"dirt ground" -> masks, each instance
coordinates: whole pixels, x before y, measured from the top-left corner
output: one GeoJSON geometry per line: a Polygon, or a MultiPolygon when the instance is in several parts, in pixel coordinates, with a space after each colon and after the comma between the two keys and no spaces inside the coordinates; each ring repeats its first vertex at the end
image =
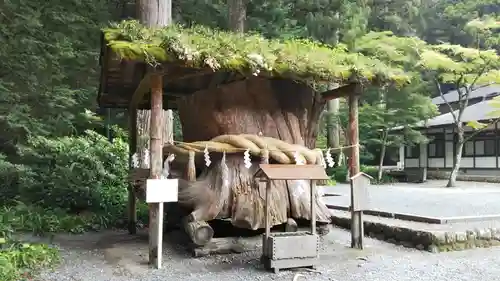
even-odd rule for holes
{"type": "MultiPolygon", "coordinates": [[[[297,281],[308,280],[340,280],[344,281],[377,280],[430,280],[477,281],[496,280],[500,274],[500,248],[483,249],[437,254],[413,250],[367,238],[364,251],[350,249],[350,234],[346,231],[335,228],[323,238],[321,252],[321,264],[316,271],[286,270],[276,274],[265,271],[259,263],[260,250],[245,253],[194,258],[177,242],[176,233],[166,234],[163,257],[163,269],[150,269],[147,265],[147,236],[143,234],[132,236],[123,231],[110,231],[77,235],[59,235],[54,238],[53,244],[61,248],[63,259],[62,264],[54,270],[44,272],[40,277],[40,281],[108,281],[191,280],[224,281],[247,280],[292,280],[296,273],[302,274],[297,281]]],[[[254,243],[258,247],[261,237],[255,237],[248,243],[254,243]]]]}

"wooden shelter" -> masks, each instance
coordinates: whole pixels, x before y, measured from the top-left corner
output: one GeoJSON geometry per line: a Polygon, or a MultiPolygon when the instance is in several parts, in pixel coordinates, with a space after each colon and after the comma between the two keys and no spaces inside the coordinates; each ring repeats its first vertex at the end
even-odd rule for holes
{"type": "MultiPolygon", "coordinates": [[[[348,52],[341,48],[328,48],[312,42],[268,40],[256,35],[241,35],[207,29],[202,27],[184,28],[174,25],[161,28],[148,28],[135,21],[125,21],[103,30],[100,63],[102,67],[98,101],[102,108],[128,108],[130,115],[130,132],[135,132],[136,109],[151,109],[150,164],[150,178],[160,178],[162,167],[161,114],[163,109],[178,109],[182,125],[184,141],[208,140],[224,134],[259,134],[311,148],[315,145],[318,119],[327,99],[350,96],[351,111],[350,142],[357,145],[357,90],[360,83],[399,82],[408,78],[403,70],[387,66],[375,59],[348,52]],[[344,86],[321,93],[318,86],[333,83],[344,86]]],[[[129,231],[134,234],[136,221],[135,208],[136,194],[131,187],[129,193],[129,231]]],[[[158,230],[156,205],[150,204],[151,234],[158,230]]],[[[351,155],[352,174],[359,172],[358,150],[356,146],[351,155]]],[[[135,152],[137,140],[135,134],[130,133],[130,155],[135,152]]],[[[150,243],[150,261],[154,261],[158,253],[154,243],[150,243]]],[[[229,168],[243,173],[239,168],[240,162],[233,159],[229,168]]],[[[151,235],[150,241],[156,238],[151,235]]]]}
{"type": "Polygon", "coordinates": [[[316,181],[328,179],[324,169],[319,165],[280,165],[260,164],[260,169],[256,172],[255,177],[266,184],[266,202],[265,206],[266,220],[265,234],[263,238],[263,247],[262,262],[267,269],[273,269],[276,274],[281,269],[299,267],[312,267],[316,266],[319,260],[319,238],[316,234],[316,222],[315,217],[317,192],[316,191],[316,181]],[[270,216],[269,205],[271,204],[270,198],[272,183],[276,180],[309,180],[311,185],[309,197],[310,201],[311,223],[309,232],[299,232],[279,234],[271,234],[270,216]]]}

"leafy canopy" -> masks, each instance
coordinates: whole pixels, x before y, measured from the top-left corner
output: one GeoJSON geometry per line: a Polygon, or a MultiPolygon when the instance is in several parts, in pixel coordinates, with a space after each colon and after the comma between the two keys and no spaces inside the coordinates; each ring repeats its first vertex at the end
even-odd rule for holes
{"type": "Polygon", "coordinates": [[[145,61],[151,64],[165,62],[178,63],[189,67],[202,68],[210,67],[215,70],[222,70],[235,71],[257,75],[261,72],[271,76],[289,78],[307,82],[320,82],[324,81],[340,83],[352,81],[359,81],[390,82],[399,85],[407,83],[409,78],[403,70],[397,67],[388,66],[379,60],[362,54],[347,51],[344,45],[339,45],[333,48],[307,40],[297,40],[293,39],[284,41],[268,39],[256,34],[236,34],[198,26],[184,28],[178,25],[173,25],[162,28],[147,28],[136,21],[124,21],[104,29],[105,39],[112,50],[125,59],[145,61]]]}

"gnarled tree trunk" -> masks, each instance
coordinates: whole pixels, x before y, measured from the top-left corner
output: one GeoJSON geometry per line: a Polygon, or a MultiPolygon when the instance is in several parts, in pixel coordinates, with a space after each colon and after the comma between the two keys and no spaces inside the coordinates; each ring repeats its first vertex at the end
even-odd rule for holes
{"type": "MultiPolygon", "coordinates": [[[[303,145],[314,149],[318,128],[318,120],[324,105],[319,95],[309,87],[289,80],[278,80],[253,77],[246,80],[233,83],[224,87],[201,91],[179,100],[178,105],[180,119],[182,124],[184,141],[188,142],[211,139],[217,136],[227,134],[253,134],[280,139],[289,143],[303,145]]],[[[264,205],[265,199],[264,190],[253,177],[257,169],[259,158],[249,170],[244,167],[242,154],[227,155],[229,190],[220,190],[222,170],[219,160],[212,160],[212,165],[198,177],[195,183],[184,182],[180,184],[179,202],[189,205],[193,211],[191,215],[192,219],[205,221],[217,218],[230,218],[233,225],[244,228],[255,229],[264,228],[264,205]]],[[[273,182],[271,214],[273,225],[286,223],[288,218],[310,219],[309,183],[305,181],[277,181],[273,182]]],[[[316,200],[318,222],[329,222],[330,214],[323,202],[316,200]]]]}

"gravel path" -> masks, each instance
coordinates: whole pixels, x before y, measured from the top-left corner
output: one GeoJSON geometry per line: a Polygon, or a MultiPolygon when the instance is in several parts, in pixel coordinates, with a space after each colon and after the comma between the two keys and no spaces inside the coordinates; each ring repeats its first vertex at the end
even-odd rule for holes
{"type": "MultiPolygon", "coordinates": [[[[53,272],[46,272],[42,274],[40,281],[174,281],[178,280],[195,281],[204,280],[209,281],[264,280],[291,280],[297,271],[283,271],[278,274],[264,272],[258,262],[259,252],[234,255],[227,255],[202,258],[191,258],[179,247],[164,246],[164,267],[159,270],[148,269],[144,263],[147,259],[147,242],[142,238],[133,239],[123,232],[106,232],[72,236],[57,236],[55,242],[62,248],[63,264],[53,272]]],[[[482,281],[497,280],[500,275],[500,248],[481,249],[439,254],[433,254],[408,249],[367,238],[365,239],[367,247],[364,251],[356,251],[346,247],[350,242],[349,232],[334,228],[324,239],[321,259],[323,264],[318,267],[318,272],[299,272],[305,276],[298,280],[319,281],[334,280],[351,281],[376,280],[385,281],[397,280],[446,281],[482,281]]]]}
{"type": "MultiPolygon", "coordinates": [[[[423,184],[400,183],[392,185],[387,185],[373,186],[370,190],[370,194],[371,202],[370,209],[398,213],[402,213],[436,217],[470,216],[487,215],[500,215],[500,185],[488,183],[460,182],[458,188],[444,188],[446,181],[429,181],[423,184]]],[[[337,184],[339,185],[324,188],[325,193],[339,194],[343,196],[328,196],[323,198],[323,201],[328,204],[343,206],[350,206],[349,198],[350,194],[349,185],[345,184],[337,184]]]]}

